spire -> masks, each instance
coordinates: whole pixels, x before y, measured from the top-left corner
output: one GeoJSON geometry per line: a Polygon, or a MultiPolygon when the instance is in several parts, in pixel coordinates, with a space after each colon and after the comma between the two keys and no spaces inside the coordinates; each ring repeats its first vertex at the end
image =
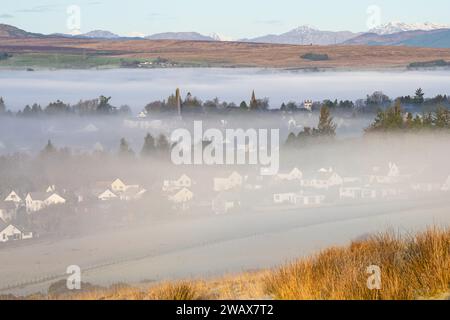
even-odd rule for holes
{"type": "Polygon", "coordinates": [[[177,107],[177,111],[179,116],[181,116],[181,100],[180,91],[178,87],[176,90],[176,95],[175,95],[177,107]]]}

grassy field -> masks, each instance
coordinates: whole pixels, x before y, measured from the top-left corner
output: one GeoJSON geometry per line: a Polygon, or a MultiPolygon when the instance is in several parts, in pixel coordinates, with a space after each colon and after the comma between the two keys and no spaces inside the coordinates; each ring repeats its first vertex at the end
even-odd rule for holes
{"type": "MultiPolygon", "coordinates": [[[[383,300],[450,299],[450,229],[441,229],[433,228],[419,234],[401,237],[392,232],[380,234],[360,241],[352,242],[349,246],[329,248],[313,256],[298,260],[273,270],[266,270],[227,276],[215,279],[172,282],[136,286],[118,285],[108,288],[84,287],[83,292],[69,293],[65,288],[65,281],[53,284],[48,296],[37,295],[26,297],[30,299],[67,299],[108,300],[121,299],[187,300],[210,299],[272,299],[295,300],[313,299],[330,300],[383,300]],[[376,265],[381,268],[381,289],[368,290],[367,266],[376,265]]],[[[14,298],[10,296],[2,298],[14,298]]]]}
{"type": "Polygon", "coordinates": [[[9,53],[14,57],[0,62],[0,66],[53,67],[65,67],[76,68],[112,66],[117,66],[121,59],[145,61],[150,61],[159,57],[170,60],[180,66],[241,67],[300,68],[298,69],[331,68],[352,69],[406,67],[412,63],[440,60],[450,61],[450,49],[435,49],[425,48],[369,46],[309,46],[232,42],[157,40],[98,40],[55,38],[43,38],[27,39],[3,38],[0,43],[0,52],[9,53]],[[301,58],[308,54],[320,57],[328,56],[328,59],[315,61],[301,58]]]}

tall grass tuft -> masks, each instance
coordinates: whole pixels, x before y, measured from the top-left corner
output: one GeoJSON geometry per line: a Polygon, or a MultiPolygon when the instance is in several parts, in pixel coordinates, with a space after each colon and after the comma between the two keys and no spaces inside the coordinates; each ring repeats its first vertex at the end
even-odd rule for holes
{"type": "Polygon", "coordinates": [[[392,231],[371,237],[366,240],[351,243],[348,247],[327,249],[314,256],[291,263],[268,274],[264,280],[265,286],[268,293],[277,299],[293,300],[304,299],[326,299],[365,300],[416,299],[438,295],[450,291],[450,229],[445,230],[433,228],[413,236],[409,235],[402,237],[392,231]],[[374,265],[381,269],[381,289],[369,289],[367,282],[370,275],[366,272],[368,267],[374,265]]]}

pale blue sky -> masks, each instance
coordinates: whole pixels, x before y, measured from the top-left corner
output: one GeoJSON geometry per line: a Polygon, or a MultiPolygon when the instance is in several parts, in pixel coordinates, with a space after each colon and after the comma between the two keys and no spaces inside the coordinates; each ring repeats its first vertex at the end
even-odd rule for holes
{"type": "Polygon", "coordinates": [[[11,24],[27,30],[42,33],[69,32],[67,25],[68,18],[67,9],[70,5],[78,5],[81,10],[81,32],[87,32],[96,29],[104,29],[123,35],[134,32],[146,35],[166,31],[195,31],[205,34],[210,34],[214,32],[234,38],[251,37],[272,33],[283,33],[300,25],[309,24],[324,30],[339,30],[366,31],[368,18],[367,10],[369,6],[376,5],[381,9],[380,22],[400,21],[409,23],[422,22],[431,22],[445,24],[450,24],[450,0],[444,0],[311,0],[229,0],[225,1],[203,0],[85,0],[2,0],[0,8],[0,23],[11,24]]]}

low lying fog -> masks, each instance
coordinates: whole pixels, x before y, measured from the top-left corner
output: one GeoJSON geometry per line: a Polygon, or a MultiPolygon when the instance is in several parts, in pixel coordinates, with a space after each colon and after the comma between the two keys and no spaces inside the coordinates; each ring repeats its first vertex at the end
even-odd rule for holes
{"type": "Polygon", "coordinates": [[[450,80],[450,71],[428,71],[335,72],[278,71],[261,69],[197,69],[183,68],[177,69],[132,70],[89,70],[39,71],[31,72],[1,70],[0,75],[0,94],[6,101],[8,107],[15,112],[28,104],[38,103],[44,106],[57,99],[73,104],[81,100],[91,99],[101,95],[112,96],[112,103],[118,106],[125,104],[130,105],[135,112],[140,111],[148,102],[161,99],[168,96],[178,87],[184,92],[190,91],[194,95],[203,99],[211,99],[218,97],[223,101],[239,103],[243,100],[248,101],[251,91],[255,90],[258,97],[268,97],[272,107],[279,107],[282,102],[307,100],[342,99],[356,100],[379,89],[391,97],[404,95],[421,86],[429,96],[447,93],[450,80]]]}
{"type": "MultiPolygon", "coordinates": [[[[450,166],[450,140],[448,134],[423,134],[364,136],[360,135],[331,142],[319,142],[292,149],[281,148],[280,176],[260,177],[258,167],[248,166],[176,166],[164,157],[119,157],[117,153],[119,134],[132,141],[132,148],[138,153],[147,130],[157,135],[158,129],[123,128],[123,122],[113,122],[97,123],[98,135],[83,142],[70,136],[81,127],[56,124],[51,131],[37,123],[23,126],[27,128],[35,126],[33,134],[23,133],[17,127],[13,130],[21,144],[31,149],[44,146],[48,138],[54,138],[56,147],[79,145],[91,146],[98,142],[108,146],[109,153],[87,150],[77,155],[57,154],[43,157],[35,154],[22,158],[3,158],[0,167],[0,192],[3,198],[13,189],[22,197],[29,192],[44,191],[48,186],[54,185],[57,193],[66,199],[66,203],[31,213],[33,223],[37,225],[36,238],[0,248],[0,288],[2,292],[25,293],[46,289],[52,280],[63,279],[68,265],[80,265],[83,281],[104,285],[120,282],[135,282],[217,275],[275,266],[331,245],[345,244],[352,240],[389,229],[401,232],[413,232],[431,225],[448,226],[450,222],[450,166]],[[101,186],[112,189],[111,183],[117,178],[146,192],[138,199],[122,199],[123,193],[117,192],[117,198],[106,200],[87,197],[101,186]],[[171,197],[179,190],[172,183],[184,175],[191,179],[185,186],[192,194],[192,200],[175,203],[171,197]],[[227,191],[215,190],[214,178],[229,178],[234,170],[243,180],[227,191]],[[295,194],[296,203],[290,202],[290,194],[295,194]],[[80,203],[79,194],[86,195],[80,203]],[[26,137],[34,136],[27,144],[26,137]],[[47,282],[44,277],[53,277],[47,282]]],[[[251,125],[269,127],[280,120],[264,119],[251,125]]],[[[360,128],[367,126],[354,120],[353,125],[360,128]]],[[[289,132],[285,127],[283,137],[289,132]]]]}

